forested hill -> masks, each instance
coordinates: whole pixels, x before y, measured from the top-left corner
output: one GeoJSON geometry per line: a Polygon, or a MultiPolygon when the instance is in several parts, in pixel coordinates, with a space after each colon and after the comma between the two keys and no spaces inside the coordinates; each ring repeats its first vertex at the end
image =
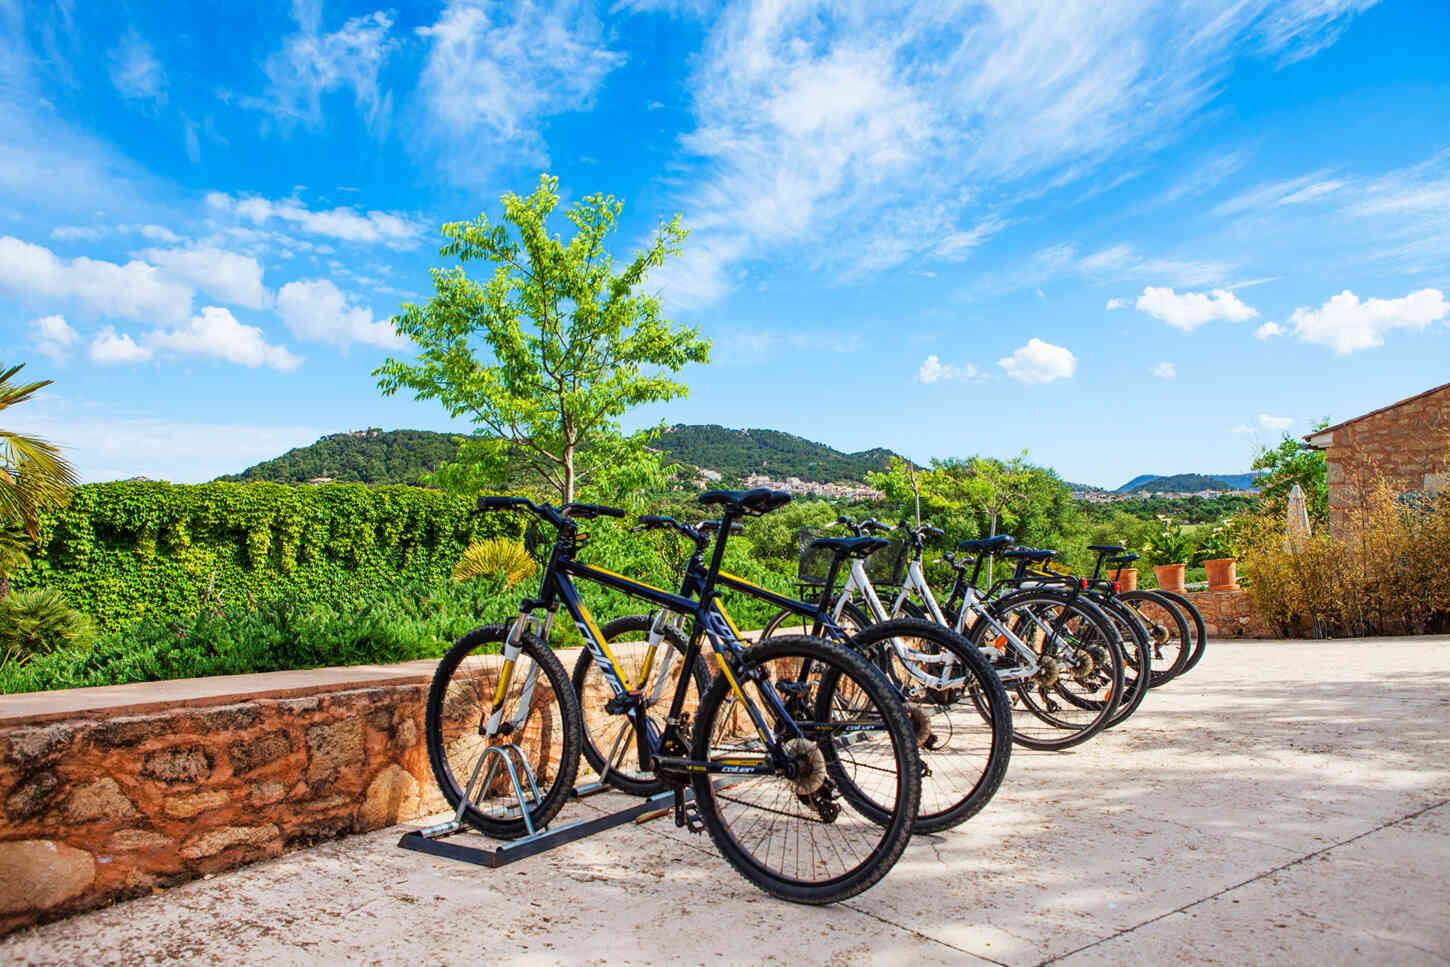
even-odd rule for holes
{"type": "Polygon", "coordinates": [[[269,481],[285,483],[305,483],[313,479],[328,478],[344,483],[389,484],[412,484],[444,462],[453,459],[458,447],[459,435],[419,430],[384,430],[372,428],[366,430],[331,434],[308,446],[294,449],[279,457],[258,464],[238,474],[219,479],[244,482],[269,481]]]}
{"type": "MultiPolygon", "coordinates": [[[[719,472],[725,481],[737,481],[756,471],[780,480],[789,476],[826,482],[861,482],[868,472],[886,469],[893,453],[879,448],[850,455],[784,432],[760,429],[734,430],[716,426],[679,425],[665,430],[653,445],[662,452],[666,461],[719,472]]],[[[244,482],[267,481],[297,484],[319,479],[372,484],[410,484],[456,456],[459,435],[419,430],[385,430],[372,429],[328,435],[315,442],[221,479],[244,482]]]]}
{"type": "Polygon", "coordinates": [[[654,445],[675,462],[718,472],[727,480],[738,480],[755,471],[779,480],[791,476],[823,482],[863,482],[867,473],[886,469],[894,453],[888,449],[879,448],[853,453],[845,453],[785,432],[763,429],[734,430],[715,425],[678,425],[667,428],[654,445]]]}
{"type": "Polygon", "coordinates": [[[1217,474],[1184,473],[1166,476],[1143,475],[1135,478],[1118,489],[1121,494],[1147,491],[1160,492],[1193,492],[1205,490],[1240,490],[1253,488],[1255,474],[1217,474]]]}

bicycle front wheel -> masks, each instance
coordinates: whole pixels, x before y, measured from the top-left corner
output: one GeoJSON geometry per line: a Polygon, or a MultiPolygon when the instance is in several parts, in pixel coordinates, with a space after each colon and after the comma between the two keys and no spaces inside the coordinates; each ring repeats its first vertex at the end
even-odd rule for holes
{"type": "Polygon", "coordinates": [[[726,674],[717,675],[700,703],[691,758],[718,763],[724,768],[769,758],[769,743],[778,740],[791,765],[770,775],[713,777],[698,772],[692,776],[693,791],[703,824],[727,861],[746,879],[777,898],[819,905],[844,900],[869,888],[890,870],[906,847],[920,803],[920,764],[913,728],[895,691],[879,670],[845,648],[815,637],[773,637],[744,651],[734,677],[746,699],[744,704],[726,674]],[[850,765],[854,782],[887,812],[882,821],[864,814],[840,793],[842,771],[850,765]],[[828,699],[831,694],[853,695],[851,706],[840,710],[828,699]],[[769,734],[761,736],[745,702],[764,718],[769,734]],[[825,695],[826,715],[818,714],[825,695]],[[783,706],[784,716],[770,710],[783,706]]]}
{"type": "Polygon", "coordinates": [[[568,798],[577,774],[582,726],[578,702],[562,665],[545,643],[527,632],[520,636],[521,654],[509,665],[502,654],[509,627],[501,624],[478,628],[465,635],[448,650],[435,672],[425,705],[425,738],[432,770],[448,804],[455,809],[467,797],[461,818],[482,833],[498,838],[516,838],[530,831],[519,805],[519,791],[528,809],[528,822],[539,830],[555,816],[568,798]]]}

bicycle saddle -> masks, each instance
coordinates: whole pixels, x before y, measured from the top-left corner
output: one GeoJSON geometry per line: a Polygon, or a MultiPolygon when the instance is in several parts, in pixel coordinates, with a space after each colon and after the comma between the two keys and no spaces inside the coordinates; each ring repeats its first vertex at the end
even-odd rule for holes
{"type": "Polygon", "coordinates": [[[866,557],[889,544],[889,541],[871,537],[851,537],[847,538],[823,537],[815,540],[808,546],[812,548],[820,547],[845,556],[866,557]]]}
{"type": "Polygon", "coordinates": [[[1119,567],[1131,563],[1140,559],[1140,555],[1135,553],[1130,553],[1112,557],[1107,559],[1105,563],[1119,567]]]}
{"type": "Polygon", "coordinates": [[[980,539],[969,539],[961,541],[956,545],[957,549],[975,553],[995,553],[1012,544],[1014,540],[1013,535],[1000,534],[993,537],[980,539]]]}
{"type": "Polygon", "coordinates": [[[1086,550],[1106,554],[1116,554],[1126,551],[1126,547],[1119,545],[1088,545],[1086,550]]]}
{"type": "Polygon", "coordinates": [[[1056,556],[1057,551],[1053,550],[1029,548],[1013,548],[1013,549],[1001,552],[1000,556],[1006,558],[1019,559],[1031,561],[1046,561],[1056,556]]]}
{"type": "Polygon", "coordinates": [[[713,491],[702,494],[697,498],[699,504],[708,506],[719,505],[723,507],[726,513],[763,515],[789,503],[792,499],[790,493],[760,488],[742,491],[713,491]]]}

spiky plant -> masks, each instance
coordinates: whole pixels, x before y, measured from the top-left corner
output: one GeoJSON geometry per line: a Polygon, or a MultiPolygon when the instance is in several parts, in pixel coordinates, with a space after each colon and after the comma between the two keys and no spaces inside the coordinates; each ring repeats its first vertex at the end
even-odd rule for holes
{"type": "MultiPolygon", "coordinates": [[[[18,522],[33,539],[38,538],[39,516],[45,511],[63,505],[77,480],[74,470],[55,446],[38,438],[0,429],[0,523],[18,522]]],[[[0,412],[26,401],[53,381],[45,380],[24,385],[14,379],[25,364],[20,364],[7,369],[0,363],[0,412]]]]}
{"type": "Polygon", "coordinates": [[[537,566],[521,542],[505,538],[490,538],[472,544],[466,549],[462,558],[455,567],[453,573],[454,581],[461,582],[482,577],[501,581],[505,587],[511,587],[519,581],[536,574],[537,566]]]}
{"type": "Polygon", "coordinates": [[[91,627],[86,616],[68,606],[63,596],[55,590],[43,588],[18,592],[0,602],[0,654],[17,656],[45,654],[82,643],[89,638],[91,627]]]}

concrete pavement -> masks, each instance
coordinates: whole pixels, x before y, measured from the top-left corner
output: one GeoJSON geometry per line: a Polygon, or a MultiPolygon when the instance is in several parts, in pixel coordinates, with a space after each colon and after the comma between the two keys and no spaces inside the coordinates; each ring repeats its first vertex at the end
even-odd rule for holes
{"type": "MultiPolygon", "coordinates": [[[[1016,752],[1004,787],[983,815],[946,835],[917,837],[885,881],[848,903],[828,908],[795,907],[760,894],[720,860],[707,838],[676,830],[668,818],[617,829],[496,871],[396,849],[400,828],[339,841],[0,939],[0,964],[620,963],[941,963],[1450,964],[1450,637],[1326,642],[1212,642],[1204,661],[1186,678],[1154,691],[1131,721],[1072,752],[1016,752]]],[[[610,796],[572,804],[560,821],[608,808],[610,796]]]]}

